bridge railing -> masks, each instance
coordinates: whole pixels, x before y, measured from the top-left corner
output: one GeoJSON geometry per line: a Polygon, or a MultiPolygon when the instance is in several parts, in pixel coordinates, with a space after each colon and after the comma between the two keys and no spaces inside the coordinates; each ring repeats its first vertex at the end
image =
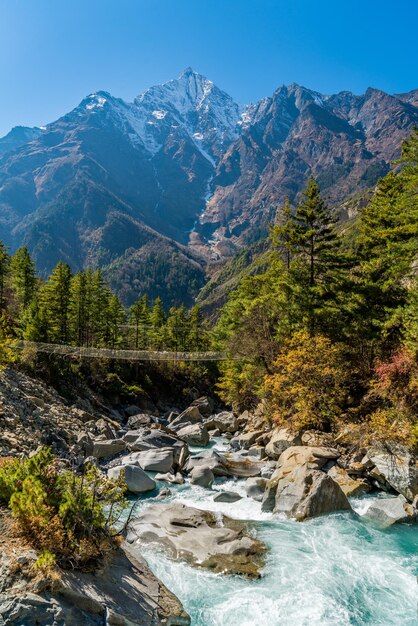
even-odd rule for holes
{"type": "Polygon", "coordinates": [[[37,352],[59,355],[71,358],[106,359],[137,361],[212,361],[235,360],[241,357],[233,356],[225,352],[215,351],[194,352],[137,350],[116,349],[74,346],[63,344],[55,344],[27,341],[16,341],[10,344],[13,348],[18,350],[31,349],[37,352]]]}

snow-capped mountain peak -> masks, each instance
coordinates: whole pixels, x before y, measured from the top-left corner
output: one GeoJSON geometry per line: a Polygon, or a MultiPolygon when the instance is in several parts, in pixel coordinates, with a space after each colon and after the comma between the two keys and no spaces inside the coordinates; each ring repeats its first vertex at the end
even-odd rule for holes
{"type": "Polygon", "coordinates": [[[138,114],[154,118],[150,121],[155,124],[155,120],[160,120],[167,124],[181,126],[202,152],[207,159],[208,155],[211,160],[216,159],[230,142],[238,137],[241,108],[229,95],[218,88],[213,82],[189,67],[184,70],[178,78],[150,88],[139,95],[134,101],[138,114]]]}

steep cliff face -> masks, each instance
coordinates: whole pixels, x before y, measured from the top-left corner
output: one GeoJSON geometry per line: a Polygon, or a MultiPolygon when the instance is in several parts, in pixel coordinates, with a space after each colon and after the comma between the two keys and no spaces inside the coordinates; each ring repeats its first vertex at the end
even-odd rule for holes
{"type": "Polygon", "coordinates": [[[277,207],[287,196],[294,202],[310,174],[314,173],[330,203],[339,204],[350,195],[368,188],[389,170],[392,161],[398,157],[401,141],[418,121],[418,113],[413,95],[399,98],[371,88],[362,97],[345,92],[332,96],[324,96],[295,85],[279,89],[269,98],[248,110],[249,122],[244,128],[239,139],[231,145],[219,163],[213,182],[213,194],[201,218],[201,237],[196,245],[207,244],[217,256],[221,256],[257,239],[273,216],[277,207]]]}
{"type": "Polygon", "coordinates": [[[60,259],[69,262],[74,270],[89,265],[102,266],[109,279],[123,283],[118,286],[127,303],[145,289],[171,300],[190,302],[205,279],[206,262],[228,256],[263,234],[276,209],[287,195],[293,202],[305,184],[310,173],[314,173],[331,202],[339,203],[349,195],[373,185],[398,155],[401,140],[418,121],[417,92],[395,96],[370,88],[362,97],[345,92],[328,97],[296,85],[282,86],[270,97],[243,108],[208,79],[187,68],[178,79],[150,88],[129,103],[102,91],[87,96],[73,111],[43,128],[16,128],[0,141],[0,238],[13,250],[24,242],[28,245],[41,272],[46,274],[60,259]]]}

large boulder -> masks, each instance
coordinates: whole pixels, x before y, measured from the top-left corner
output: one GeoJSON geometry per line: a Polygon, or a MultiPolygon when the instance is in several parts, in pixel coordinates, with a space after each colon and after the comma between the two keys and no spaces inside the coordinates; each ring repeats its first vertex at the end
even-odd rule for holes
{"type": "Polygon", "coordinates": [[[238,453],[226,453],[221,455],[220,456],[220,463],[214,470],[215,475],[224,476],[229,476],[241,478],[245,478],[255,476],[259,476],[265,465],[263,461],[255,460],[246,456],[243,456],[238,453]]]}
{"type": "Polygon", "coordinates": [[[133,415],[130,415],[127,421],[127,426],[131,429],[137,429],[141,427],[146,426],[156,421],[156,418],[146,413],[138,413],[133,415]]]}
{"type": "Polygon", "coordinates": [[[238,420],[232,411],[224,411],[219,413],[208,418],[205,422],[206,426],[210,429],[217,429],[221,434],[226,433],[234,433],[238,430],[239,426],[238,420]]]}
{"type": "Polygon", "coordinates": [[[197,406],[190,406],[177,417],[170,423],[170,429],[176,432],[182,428],[188,425],[199,423],[203,423],[203,418],[197,406]]]}
{"type": "Polygon", "coordinates": [[[194,446],[204,446],[208,445],[210,437],[205,425],[200,423],[196,423],[184,427],[177,431],[177,436],[184,441],[189,445],[194,446]]]}
{"type": "Polygon", "coordinates": [[[337,482],[347,497],[358,496],[370,491],[370,486],[366,479],[353,478],[348,474],[346,470],[335,464],[327,473],[336,482],[337,482]]]}
{"type": "Polygon", "coordinates": [[[204,418],[209,417],[212,413],[214,409],[215,404],[212,398],[204,396],[193,401],[190,406],[193,407],[197,407],[200,413],[204,418]]]}
{"type": "Polygon", "coordinates": [[[149,477],[140,467],[133,465],[124,465],[111,468],[108,471],[108,477],[114,480],[118,479],[122,473],[127,490],[134,494],[138,494],[154,490],[156,486],[155,480],[149,477]]]}
{"type": "Polygon", "coordinates": [[[374,466],[369,472],[371,476],[384,486],[386,483],[396,491],[411,502],[418,493],[418,464],[417,460],[407,448],[401,445],[388,442],[375,446],[368,450],[366,457],[374,466]]]}
{"type": "Polygon", "coordinates": [[[301,445],[301,439],[299,435],[294,433],[288,428],[277,428],[272,431],[270,440],[265,448],[265,452],[268,457],[274,460],[278,460],[281,454],[289,447],[301,445]]]}
{"type": "Polygon", "coordinates": [[[102,435],[109,440],[116,439],[116,431],[115,427],[106,420],[102,418],[97,420],[95,424],[95,428],[96,432],[102,435]]]}
{"type": "Polygon", "coordinates": [[[204,466],[197,466],[191,471],[190,476],[190,480],[191,484],[192,484],[204,487],[209,488],[211,487],[214,481],[214,476],[213,472],[210,467],[204,466]]]}
{"type": "Polygon", "coordinates": [[[407,500],[404,496],[400,495],[396,497],[390,497],[378,499],[371,504],[363,516],[371,520],[381,527],[385,528],[390,526],[395,523],[402,522],[411,522],[417,519],[417,511],[407,500]]]}
{"type": "Polygon", "coordinates": [[[262,504],[262,510],[270,510],[300,521],[334,511],[351,509],[347,498],[338,484],[321,469],[328,461],[336,459],[339,455],[338,451],[327,448],[313,448],[296,446],[285,450],[279,459],[277,469],[267,484],[262,504]]]}
{"type": "Polygon", "coordinates": [[[259,576],[265,550],[264,544],[251,536],[248,532],[245,524],[216,513],[201,510],[178,503],[158,504],[149,507],[141,514],[129,523],[127,541],[131,543],[155,543],[163,546],[172,558],[185,560],[194,566],[208,568],[213,571],[228,574],[240,574],[255,577],[259,576]]]}
{"type": "Polygon", "coordinates": [[[173,450],[170,448],[163,448],[159,449],[153,449],[145,451],[131,453],[121,459],[122,465],[135,465],[140,467],[146,471],[165,473],[171,471],[173,466],[173,450]]]}
{"type": "Polygon", "coordinates": [[[350,505],[340,486],[329,476],[321,470],[307,470],[302,467],[295,471],[291,475],[284,477],[278,482],[275,500],[274,513],[281,513],[287,517],[302,521],[306,519],[341,510],[351,510],[350,505]]]}
{"type": "Polygon", "coordinates": [[[241,433],[232,439],[230,443],[233,448],[238,449],[247,449],[251,447],[256,442],[258,438],[264,434],[264,431],[260,430],[252,430],[247,432],[241,433]]]}
{"type": "Polygon", "coordinates": [[[126,450],[126,442],[121,439],[112,439],[108,440],[95,440],[93,444],[92,455],[97,458],[108,458],[116,455],[126,450]]]}
{"type": "Polygon", "coordinates": [[[334,448],[299,446],[294,446],[285,450],[278,461],[277,468],[285,468],[288,472],[301,466],[305,466],[309,469],[321,469],[330,461],[336,460],[340,457],[340,453],[334,448]]]}
{"type": "Polygon", "coordinates": [[[189,455],[187,444],[183,441],[159,429],[145,429],[141,432],[139,432],[138,437],[128,445],[131,451],[143,451],[158,448],[172,448],[174,459],[174,464],[181,464],[181,458],[186,459],[189,455]]]}
{"type": "MultiPolygon", "coordinates": [[[[129,429],[122,437],[124,441],[128,444],[132,444],[138,440],[140,440],[143,434],[143,430],[141,428],[137,429],[129,429]]],[[[149,448],[154,447],[154,446],[149,445],[149,448]]]]}

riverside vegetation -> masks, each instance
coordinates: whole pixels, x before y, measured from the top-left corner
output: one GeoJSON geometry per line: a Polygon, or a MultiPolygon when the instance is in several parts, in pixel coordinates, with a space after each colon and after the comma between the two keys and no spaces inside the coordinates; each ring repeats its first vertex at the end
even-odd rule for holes
{"type": "MultiPolygon", "coordinates": [[[[46,280],[40,278],[25,246],[12,256],[0,245],[0,360],[3,367],[14,367],[31,375],[57,370],[58,376],[96,389],[105,401],[117,396],[127,421],[121,422],[111,413],[80,418],[80,437],[70,434],[68,447],[55,446],[56,457],[44,447],[28,458],[2,458],[0,468],[0,502],[7,507],[27,541],[38,551],[36,569],[46,571],[61,569],[95,570],[109,554],[117,552],[120,539],[115,527],[126,504],[125,491],[140,495],[157,487],[146,471],[159,472],[155,479],[181,485],[187,475],[192,484],[210,488],[215,476],[248,478],[248,493],[263,503],[263,509],[301,520],[335,510],[351,509],[346,495],[377,484],[400,494],[402,512],[392,518],[412,520],[416,516],[418,427],[418,130],[402,145],[402,156],[393,171],[380,180],[370,201],[354,220],[340,224],[312,176],[296,207],[287,202],[279,209],[268,240],[210,327],[199,308],[171,307],[167,313],[159,297],[151,304],[144,294],[127,312],[102,278],[100,270],[88,269],[73,275],[68,265],[60,262],[46,280]],[[241,357],[208,369],[195,365],[148,366],[129,374],[127,366],[108,361],[87,366],[29,354],[17,357],[10,346],[14,338],[40,342],[115,348],[191,350],[220,349],[241,357]],[[234,409],[214,414],[215,404],[211,399],[198,400],[183,412],[166,410],[161,418],[149,397],[154,384],[171,384],[178,391],[180,379],[191,400],[193,388],[205,391],[216,384],[219,409],[222,402],[234,409]],[[206,446],[210,434],[229,437],[233,451],[189,456],[188,445],[206,446]],[[412,470],[400,480],[388,469],[393,450],[412,470]],[[352,474],[343,474],[337,460],[346,454],[352,474]],[[292,504],[283,496],[291,488],[292,504]],[[336,449],[341,441],[345,452],[336,449]]],[[[257,552],[264,553],[265,547],[225,517],[225,553],[196,555],[191,547],[191,560],[218,571],[259,575],[257,552]],[[236,545],[237,554],[228,552],[229,545],[236,545]]],[[[187,553],[176,530],[181,525],[205,529],[207,545],[216,544],[216,520],[201,519],[195,509],[166,508],[157,534],[166,546],[165,532],[172,536],[170,550],[187,553]]],[[[147,514],[142,514],[131,527],[132,541],[149,539],[147,514]]],[[[173,624],[189,623],[178,607],[173,624]]],[[[186,394],[175,400],[184,405],[186,394]]]]}

